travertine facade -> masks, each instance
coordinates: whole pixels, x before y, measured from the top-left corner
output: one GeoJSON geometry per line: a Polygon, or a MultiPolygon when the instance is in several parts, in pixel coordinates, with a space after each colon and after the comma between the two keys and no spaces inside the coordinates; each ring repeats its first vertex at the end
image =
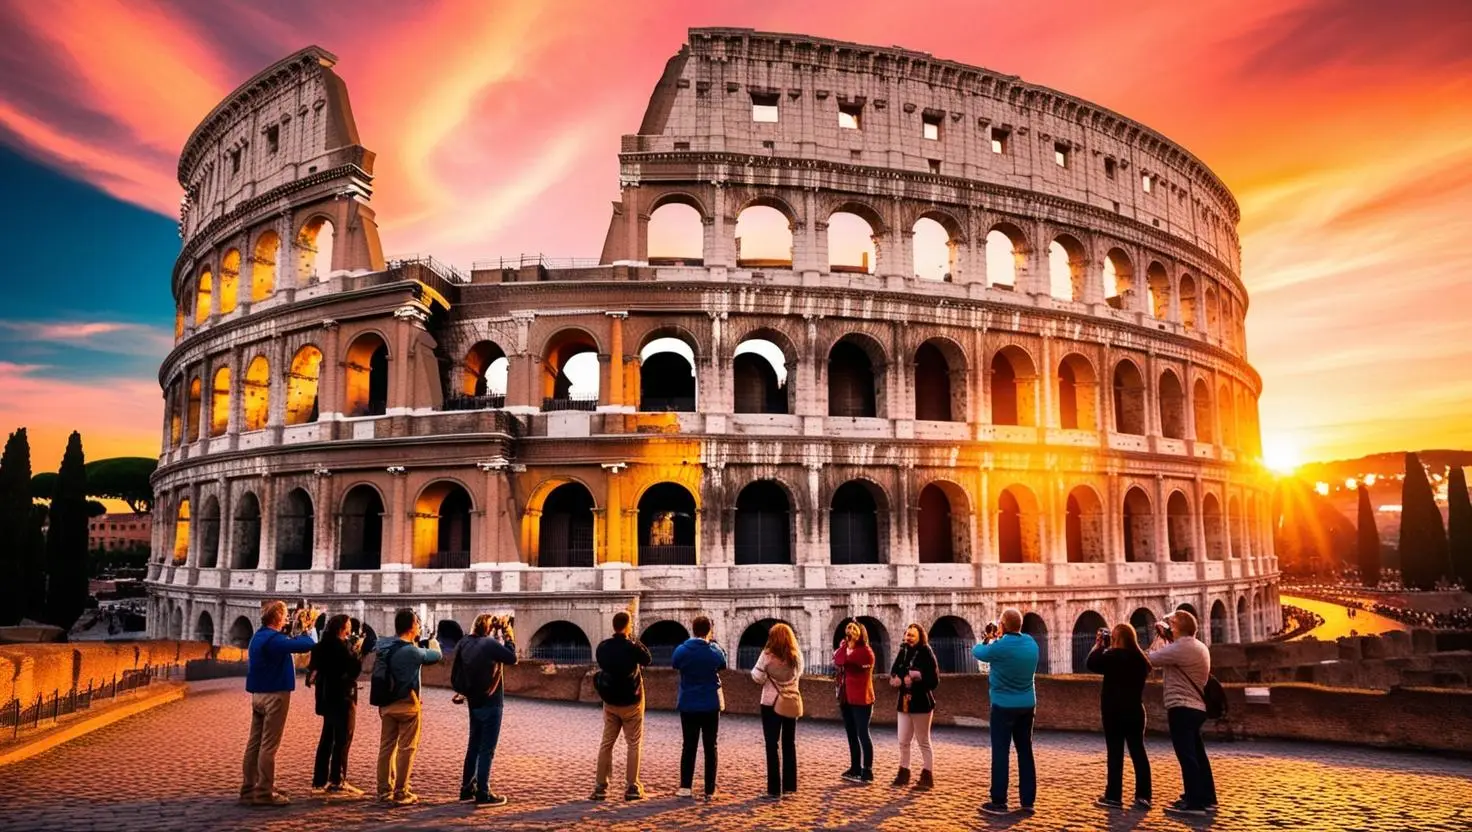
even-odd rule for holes
{"type": "Polygon", "coordinates": [[[1119,619],[1144,625],[1176,604],[1191,604],[1212,640],[1258,639],[1279,625],[1268,493],[1258,458],[1257,373],[1246,363],[1236,201],[1201,161],[1141,124],[1053,90],[908,51],[738,30],[700,29],[667,65],[637,134],[623,137],[620,196],[599,261],[501,261],[464,274],[429,260],[384,262],[368,202],[373,155],[359,145],[345,91],[324,51],[305,49],[241,86],[192,135],[181,160],[183,250],[174,271],[180,339],[159,373],[168,404],[156,502],[153,628],[159,633],[237,638],[263,598],[309,596],[320,606],[351,610],[382,630],[397,605],[465,626],[482,609],[511,609],[532,652],[571,658],[634,598],[650,642],[671,643],[697,611],[710,613],[728,643],[756,644],[770,619],[788,620],[819,663],[845,615],[863,615],[883,645],[916,620],[945,643],[963,644],[1006,604],[1023,606],[1056,671],[1070,670],[1074,637],[1119,619]],[[698,251],[651,251],[652,230],[683,215],[694,226],[698,251]],[[855,263],[837,229],[864,225],[871,245],[855,263]],[[921,277],[924,248],[939,245],[943,270],[921,277]],[[596,385],[574,370],[581,359],[596,367],[596,385]]]}

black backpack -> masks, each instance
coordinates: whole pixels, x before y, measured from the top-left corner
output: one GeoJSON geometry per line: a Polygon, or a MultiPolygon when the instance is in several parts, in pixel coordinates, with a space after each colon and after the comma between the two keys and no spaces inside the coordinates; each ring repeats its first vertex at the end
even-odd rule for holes
{"type": "Polygon", "coordinates": [[[370,679],[370,705],[383,707],[405,698],[408,694],[407,686],[402,692],[394,678],[391,668],[391,662],[394,655],[409,643],[402,640],[398,640],[384,652],[377,655],[370,679]]]}
{"type": "Polygon", "coordinates": [[[1205,705],[1206,718],[1217,720],[1223,719],[1227,712],[1227,702],[1224,689],[1218,679],[1213,675],[1209,675],[1204,687],[1195,684],[1194,680],[1188,678],[1201,696],[1205,705]]]}

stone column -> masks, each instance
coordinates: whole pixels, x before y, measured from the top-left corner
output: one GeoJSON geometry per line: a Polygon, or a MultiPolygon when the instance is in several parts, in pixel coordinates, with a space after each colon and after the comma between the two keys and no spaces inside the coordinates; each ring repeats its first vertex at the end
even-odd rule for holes
{"type": "Polygon", "coordinates": [[[620,463],[603,465],[606,472],[606,484],[605,525],[606,545],[604,563],[632,563],[633,559],[624,539],[624,508],[621,490],[621,472],[626,466],[620,463]]]}
{"type": "Polygon", "coordinates": [[[337,562],[337,554],[341,517],[340,507],[337,505],[333,475],[323,469],[323,473],[317,474],[316,493],[313,497],[318,520],[314,525],[312,569],[320,571],[332,569],[337,562]]]}
{"type": "Polygon", "coordinates": [[[600,397],[601,403],[621,408],[625,403],[624,367],[625,361],[623,335],[623,320],[628,317],[628,312],[605,312],[610,319],[610,350],[607,375],[608,387],[607,393],[600,397]]]}

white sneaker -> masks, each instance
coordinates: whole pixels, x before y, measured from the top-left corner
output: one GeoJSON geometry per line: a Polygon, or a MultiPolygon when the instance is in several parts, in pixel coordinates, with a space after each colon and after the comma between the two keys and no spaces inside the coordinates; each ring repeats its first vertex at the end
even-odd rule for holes
{"type": "Polygon", "coordinates": [[[692,789],[688,788],[681,788],[676,791],[676,798],[692,798],[693,796],[692,789]]]}

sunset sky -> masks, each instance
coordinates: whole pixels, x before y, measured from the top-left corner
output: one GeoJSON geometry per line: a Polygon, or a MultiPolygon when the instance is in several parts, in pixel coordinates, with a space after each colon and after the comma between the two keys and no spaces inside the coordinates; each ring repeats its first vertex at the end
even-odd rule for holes
{"type": "Polygon", "coordinates": [[[157,454],[162,410],[155,368],[171,343],[170,269],[178,250],[176,158],[191,129],[229,90],[277,59],[312,42],[338,54],[364,144],[378,154],[374,202],[388,254],[426,253],[457,264],[528,251],[562,257],[598,255],[616,189],[619,136],[636,130],[653,84],[691,26],[741,26],[909,48],[1015,75],[1092,100],[1151,126],[1190,149],[1223,178],[1241,202],[1250,359],[1263,375],[1262,422],[1266,443],[1298,449],[1305,460],[1411,448],[1472,446],[1472,17],[1467,0],[1101,0],[1097,2],[635,2],[145,2],[0,0],[0,235],[6,255],[0,321],[0,430],[29,426],[36,469],[54,469],[70,429],[82,429],[89,457],[157,454]]]}

